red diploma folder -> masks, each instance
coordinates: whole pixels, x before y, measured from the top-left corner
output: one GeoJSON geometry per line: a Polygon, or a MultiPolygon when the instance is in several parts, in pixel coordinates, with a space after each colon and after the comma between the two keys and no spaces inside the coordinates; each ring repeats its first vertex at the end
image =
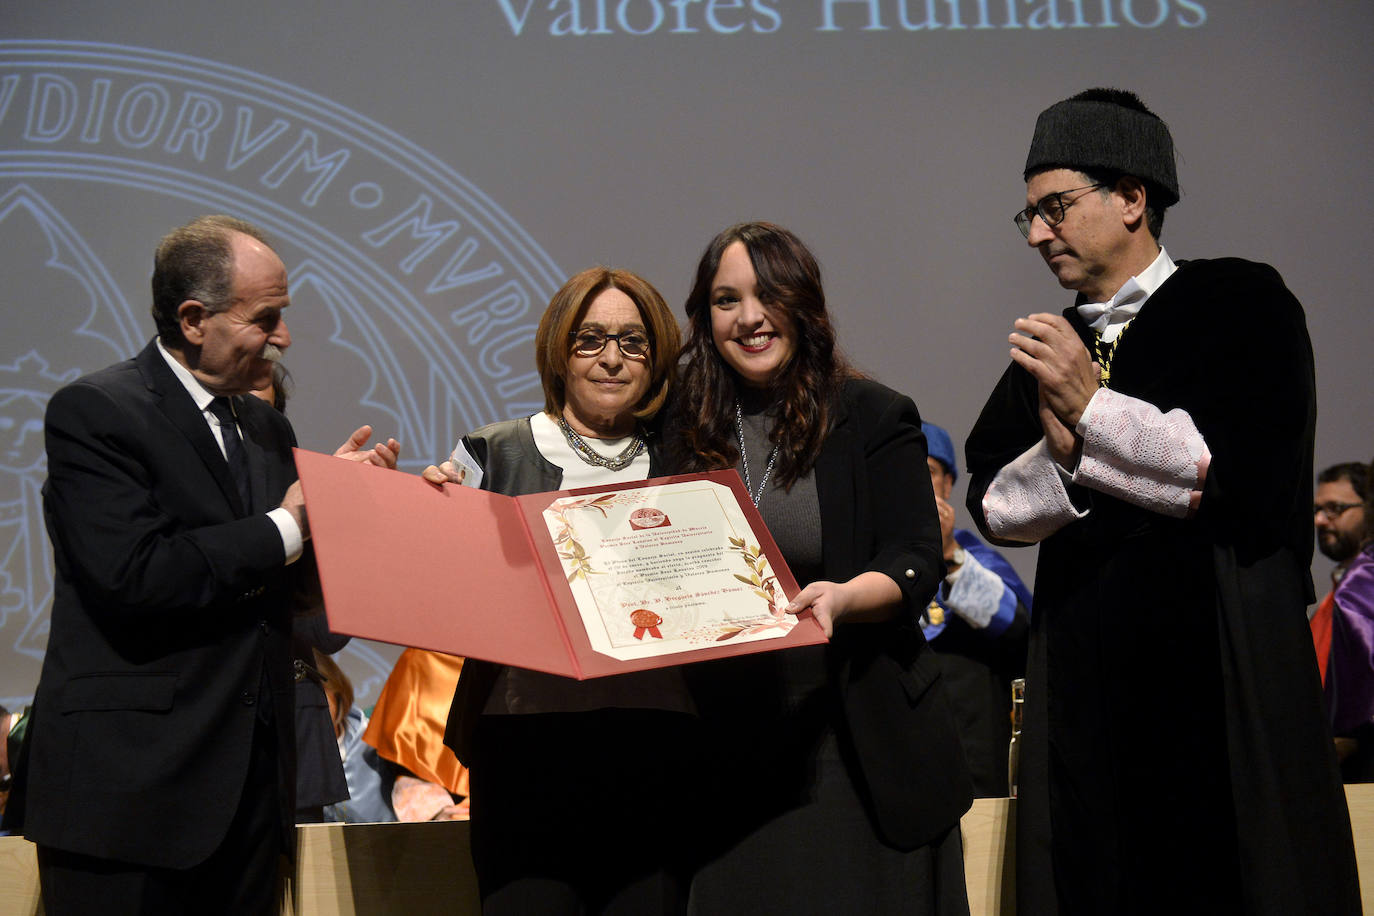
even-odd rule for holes
{"type": "MultiPolygon", "coordinates": [[[[800,590],[734,470],[515,497],[455,485],[435,486],[416,476],[295,449],[330,628],[336,632],[491,661],[581,679],[826,642],[825,635],[808,610],[784,635],[747,641],[735,637],[771,627],[725,627],[702,636],[680,650],[634,658],[616,658],[595,649],[569,580],[573,553],[566,540],[557,545],[544,512],[556,501],[607,514],[590,504],[632,503],[654,486],[700,483],[728,503],[727,488],[751,530],[729,538],[728,552],[759,569],[778,598],[771,604],[777,631],[793,622],[777,612],[800,590]]],[[[603,543],[632,542],[635,537],[672,538],[672,520],[651,506],[631,512],[625,535],[603,543]]],[[[709,570],[721,579],[723,590],[768,605],[769,595],[749,566],[727,568],[709,570]]],[[[655,652],[668,649],[649,609],[630,612],[634,628],[630,651],[655,652]]],[[[716,589],[696,590],[697,605],[708,605],[716,589]]],[[[695,491],[681,486],[676,499],[695,499],[695,491]]]]}

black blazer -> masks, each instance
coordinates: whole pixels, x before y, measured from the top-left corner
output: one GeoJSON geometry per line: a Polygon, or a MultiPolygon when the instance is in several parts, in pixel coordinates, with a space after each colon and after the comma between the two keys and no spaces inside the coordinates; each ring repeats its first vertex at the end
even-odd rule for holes
{"type": "MultiPolygon", "coordinates": [[[[278,530],[266,515],[296,478],[291,452],[295,440],[287,420],[253,396],[235,399],[253,481],[253,506],[242,506],[225,461],[202,415],[152,343],[134,358],[80,379],[53,395],[45,415],[48,476],[42,494],[56,570],[50,637],[35,700],[28,771],[26,836],[37,843],[68,851],[157,867],[186,868],[201,862],[219,845],[237,808],[246,772],[259,704],[270,702],[281,750],[293,747],[288,571],[278,530]]],[[[281,819],[287,848],[291,848],[291,756],[282,753],[281,819]]]]}
{"type": "MultiPolygon", "coordinates": [[[[850,776],[880,839],[904,851],[928,844],[956,825],[972,802],[972,785],[936,658],[920,630],[919,619],[943,578],[940,529],[926,459],[926,447],[917,410],[911,399],[868,379],[848,380],[833,406],[832,427],[815,460],[814,475],[820,513],[823,578],[842,583],[868,570],[885,574],[900,586],[904,601],[892,620],[880,623],[840,624],[824,652],[830,685],[836,690],[841,711],[836,727],[850,776]]],[[[747,689],[721,667],[739,664],[734,659],[686,666],[684,670],[704,718],[731,718],[744,700],[735,691],[747,689]]],[[[741,740],[732,721],[719,740],[741,740]]],[[[671,429],[670,455],[680,446],[676,428],[671,429]]]]}
{"type": "Polygon", "coordinates": [[[853,774],[861,795],[866,796],[879,836],[895,847],[907,849],[927,844],[956,824],[972,802],[972,785],[936,657],[920,631],[919,618],[943,577],[940,530],[926,463],[926,447],[916,406],[909,398],[870,380],[851,380],[844,387],[832,429],[817,458],[815,474],[822,526],[823,568],[828,580],[843,582],[869,569],[887,574],[900,586],[905,600],[896,618],[886,623],[840,625],[826,652],[833,681],[839,689],[844,712],[843,729],[855,753],[860,773],[853,774]]]}

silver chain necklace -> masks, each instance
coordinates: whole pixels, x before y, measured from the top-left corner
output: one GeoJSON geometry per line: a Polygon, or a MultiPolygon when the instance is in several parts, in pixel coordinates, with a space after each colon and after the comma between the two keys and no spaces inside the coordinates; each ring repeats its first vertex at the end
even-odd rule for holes
{"type": "Polygon", "coordinates": [[[560,415],[556,420],[558,426],[572,450],[587,464],[604,468],[613,471],[619,471],[630,465],[633,460],[641,454],[645,447],[645,441],[638,429],[633,435],[630,442],[619,455],[609,458],[605,457],[595,450],[575,431],[571,428],[564,417],[560,415]]]}
{"type": "Polygon", "coordinates": [[[780,446],[775,442],[770,453],[765,469],[756,494],[751,484],[747,452],[745,444],[742,412],[737,399],[734,404],[736,416],[736,428],[740,454],[740,458],[746,490],[754,505],[758,506],[765,491],[767,482],[774,468],[780,446]]]}

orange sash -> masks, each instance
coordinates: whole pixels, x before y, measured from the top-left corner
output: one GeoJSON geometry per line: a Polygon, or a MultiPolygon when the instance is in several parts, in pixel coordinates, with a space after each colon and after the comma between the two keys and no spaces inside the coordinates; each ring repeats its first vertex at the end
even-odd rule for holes
{"type": "Polygon", "coordinates": [[[451,703],[463,664],[464,658],[408,647],[399,657],[379,696],[363,740],[378,750],[379,755],[404,767],[423,780],[441,785],[455,795],[466,797],[469,793],[467,771],[442,741],[451,703]]]}

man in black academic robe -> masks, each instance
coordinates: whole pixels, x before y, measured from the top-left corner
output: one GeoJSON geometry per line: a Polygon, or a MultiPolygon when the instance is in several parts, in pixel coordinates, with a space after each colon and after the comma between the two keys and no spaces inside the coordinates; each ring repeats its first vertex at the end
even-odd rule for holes
{"type": "Polygon", "coordinates": [[[1324,717],[1304,610],[1310,599],[1310,489],[1315,402],[1312,354],[1302,309],[1272,267],[1234,259],[1175,263],[1157,242],[1165,208],[1178,200],[1172,141],[1166,126],[1130,93],[1091,89],[1041,113],[1026,166],[1027,205],[1016,221],[1063,287],[1077,291],[1076,305],[1061,315],[1035,314],[1015,321],[1012,359],[968,439],[969,509],[984,533],[1001,544],[1039,543],[1018,818],[1018,911],[1024,913],[1357,913],[1360,903],[1348,816],[1324,717]]]}

